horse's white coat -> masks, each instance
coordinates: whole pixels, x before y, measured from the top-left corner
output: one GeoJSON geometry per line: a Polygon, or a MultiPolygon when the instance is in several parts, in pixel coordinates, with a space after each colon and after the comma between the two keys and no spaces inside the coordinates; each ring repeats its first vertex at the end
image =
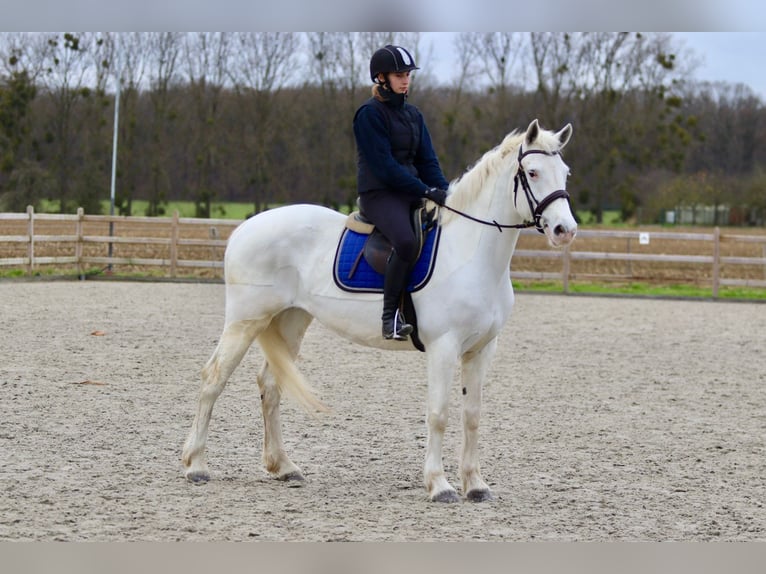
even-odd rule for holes
{"type": "MultiPolygon", "coordinates": [[[[257,340],[267,358],[258,378],[264,419],[264,464],[268,470],[282,480],[303,480],[301,472],[284,451],[279,416],[279,402],[283,391],[289,393],[311,411],[324,409],[298,371],[294,361],[303,336],[313,317],[343,337],[364,345],[387,349],[414,350],[410,342],[385,341],[380,335],[381,294],[352,294],[338,289],[332,277],[333,258],[346,216],[319,206],[295,205],[264,212],[243,223],[230,237],[225,257],[226,297],[225,325],[218,346],[203,369],[198,411],[181,456],[190,480],[208,480],[205,447],[212,406],[252,342],[257,340]]],[[[424,470],[425,485],[431,500],[458,501],[458,495],[445,476],[442,461],[442,441],[447,422],[449,389],[459,366],[464,392],[463,417],[463,445],[460,468],[464,496],[474,501],[491,498],[489,487],[481,477],[478,458],[478,437],[482,384],[496,348],[496,337],[511,313],[514,297],[508,268],[520,231],[482,225],[443,210],[443,230],[435,270],[428,284],[414,295],[420,337],[426,348],[428,380],[427,416],[428,436],[424,470]]],[[[540,129],[535,119],[525,133],[511,132],[498,147],[486,153],[472,169],[450,185],[448,204],[475,217],[505,224],[519,224],[533,218],[521,189],[515,206],[513,195],[519,145],[526,151],[534,148],[554,153],[566,145],[572,132],[570,124],[556,133],[540,129]]],[[[556,190],[565,189],[568,170],[560,155],[533,154],[521,160],[533,194],[538,202],[556,190]]],[[[557,198],[542,213],[545,232],[551,246],[561,246],[573,241],[577,226],[566,200],[557,198]]]]}

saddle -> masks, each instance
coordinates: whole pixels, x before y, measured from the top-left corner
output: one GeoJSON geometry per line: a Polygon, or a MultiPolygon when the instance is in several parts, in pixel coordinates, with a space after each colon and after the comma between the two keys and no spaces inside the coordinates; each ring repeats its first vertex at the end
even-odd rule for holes
{"type": "MultiPolygon", "coordinates": [[[[354,211],[348,216],[337,248],[334,265],[334,279],[337,286],[345,291],[382,293],[386,265],[393,248],[390,242],[364,215],[361,211],[354,211]]],[[[436,217],[436,208],[429,211],[422,205],[412,211],[411,220],[418,244],[418,255],[411,271],[409,281],[404,291],[400,308],[409,323],[413,325],[413,332],[410,336],[414,346],[423,352],[425,348],[417,335],[417,320],[411,293],[424,287],[432,275],[441,230],[436,217]]]]}
{"type": "MultiPolygon", "coordinates": [[[[388,258],[393,250],[391,243],[364,215],[361,211],[354,211],[347,217],[346,228],[368,237],[364,242],[363,249],[359,252],[349,273],[349,277],[353,277],[360,262],[363,257],[377,273],[384,274],[388,258]]],[[[435,209],[428,211],[422,206],[413,210],[411,214],[411,222],[418,246],[416,261],[422,253],[426,234],[436,225],[435,218],[435,209]]]]}

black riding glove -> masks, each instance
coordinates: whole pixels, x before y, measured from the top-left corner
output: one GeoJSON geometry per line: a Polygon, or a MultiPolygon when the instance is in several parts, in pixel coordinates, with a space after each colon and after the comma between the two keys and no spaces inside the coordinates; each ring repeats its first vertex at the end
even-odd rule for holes
{"type": "Polygon", "coordinates": [[[443,189],[432,187],[425,191],[424,197],[436,203],[441,206],[444,206],[447,196],[447,191],[443,189]]]}

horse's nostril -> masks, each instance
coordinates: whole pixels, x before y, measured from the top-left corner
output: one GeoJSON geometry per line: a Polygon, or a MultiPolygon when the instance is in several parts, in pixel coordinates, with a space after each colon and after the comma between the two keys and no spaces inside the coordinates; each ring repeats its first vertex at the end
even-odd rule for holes
{"type": "Polygon", "coordinates": [[[562,225],[557,225],[554,229],[554,234],[557,236],[559,236],[566,233],[566,231],[562,225]]]}

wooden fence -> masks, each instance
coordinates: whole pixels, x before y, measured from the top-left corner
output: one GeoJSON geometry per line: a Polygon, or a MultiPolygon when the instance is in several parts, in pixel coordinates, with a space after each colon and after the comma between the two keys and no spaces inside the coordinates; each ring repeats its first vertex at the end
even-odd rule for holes
{"type": "Polygon", "coordinates": [[[560,281],[565,292],[569,290],[569,283],[574,280],[602,282],[621,282],[643,280],[651,283],[708,285],[712,288],[712,297],[718,297],[720,286],[732,286],[766,288],[766,233],[723,232],[718,226],[708,232],[687,232],[659,230],[602,230],[580,229],[574,243],[562,250],[518,248],[514,253],[511,276],[519,279],[560,281]],[[517,264],[521,259],[553,259],[559,261],[559,269],[555,271],[539,271],[527,270],[517,264]]]}
{"type": "Polygon", "coordinates": [[[95,265],[110,269],[117,266],[131,269],[160,268],[164,275],[174,278],[184,274],[183,269],[195,269],[212,270],[214,276],[222,276],[223,254],[228,236],[241,220],[180,218],[177,211],[171,218],[86,215],[80,207],[76,215],[58,214],[37,214],[30,206],[25,214],[0,212],[0,267],[21,268],[31,275],[43,265],[74,268],[82,275],[95,265]]]}
{"type": "MultiPolygon", "coordinates": [[[[38,214],[30,207],[26,213],[0,213],[0,272],[5,268],[30,275],[43,272],[45,268],[61,272],[75,272],[81,276],[118,269],[122,275],[133,272],[173,278],[190,277],[223,278],[223,255],[228,237],[241,220],[181,218],[178,214],[163,218],[87,215],[80,209],[76,215],[38,214]]],[[[565,293],[573,282],[584,281],[597,283],[643,281],[659,284],[691,284],[708,286],[716,298],[722,285],[766,288],[766,232],[756,229],[737,229],[731,232],[716,228],[700,231],[672,231],[659,227],[640,230],[609,230],[579,229],[576,241],[564,250],[549,249],[543,236],[534,231],[523,230],[511,264],[511,276],[517,281],[559,281],[565,293]]]]}

